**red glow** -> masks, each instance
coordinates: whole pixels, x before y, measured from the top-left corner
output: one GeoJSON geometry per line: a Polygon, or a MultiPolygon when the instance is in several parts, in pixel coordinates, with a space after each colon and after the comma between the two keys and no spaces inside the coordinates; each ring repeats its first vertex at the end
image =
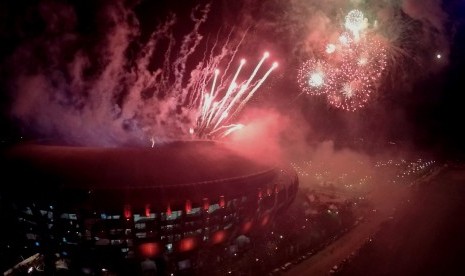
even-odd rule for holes
{"type": "Polygon", "coordinates": [[[145,216],[148,217],[150,216],[150,205],[148,204],[146,204],[145,209],[145,216]]]}
{"type": "Polygon", "coordinates": [[[206,211],[210,210],[209,209],[209,202],[208,198],[204,198],[203,201],[203,209],[206,211]]]}
{"type": "Polygon", "coordinates": [[[267,188],[267,195],[270,196],[271,194],[272,193],[270,188],[267,188]]]}
{"type": "Polygon", "coordinates": [[[222,208],[226,207],[225,206],[225,199],[223,195],[221,197],[220,195],[219,206],[222,208]]]}
{"type": "Polygon", "coordinates": [[[186,200],[185,207],[186,213],[190,213],[192,209],[192,205],[190,200],[186,200]]]}
{"type": "Polygon", "coordinates": [[[261,199],[262,199],[263,195],[262,193],[262,189],[260,187],[258,190],[258,198],[261,199]]]}
{"type": "Polygon", "coordinates": [[[277,194],[279,190],[278,187],[278,185],[275,185],[274,188],[274,192],[277,194]]]}
{"type": "Polygon", "coordinates": [[[188,237],[179,241],[178,246],[178,251],[181,252],[186,252],[191,250],[195,248],[196,246],[196,241],[194,237],[188,237]]]}
{"type": "Polygon", "coordinates": [[[266,215],[262,218],[260,225],[261,223],[261,226],[264,226],[268,224],[270,217],[268,214],[266,215]]]}
{"type": "Polygon", "coordinates": [[[166,213],[167,216],[171,216],[172,213],[170,205],[168,204],[167,208],[166,213]]]}
{"type": "Polygon", "coordinates": [[[247,233],[251,230],[253,223],[250,219],[249,221],[244,222],[242,225],[241,229],[243,234],[247,233]]]}
{"type": "Polygon", "coordinates": [[[125,205],[124,210],[124,216],[126,219],[130,219],[132,215],[131,208],[129,205],[125,205]]]}
{"type": "Polygon", "coordinates": [[[145,258],[151,258],[157,256],[161,251],[161,247],[158,243],[152,242],[150,243],[144,243],[140,245],[139,246],[139,251],[141,256],[145,258]]]}
{"type": "Polygon", "coordinates": [[[212,235],[211,240],[212,244],[217,244],[221,243],[225,241],[227,236],[227,232],[225,230],[221,230],[216,232],[212,235]]]}

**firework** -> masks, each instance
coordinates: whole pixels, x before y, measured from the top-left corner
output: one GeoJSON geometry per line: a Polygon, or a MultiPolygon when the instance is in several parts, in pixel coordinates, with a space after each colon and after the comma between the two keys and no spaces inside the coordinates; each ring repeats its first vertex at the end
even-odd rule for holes
{"type": "Polygon", "coordinates": [[[336,41],[328,43],[322,56],[317,58],[313,58],[304,62],[298,72],[298,83],[303,93],[314,95],[321,95],[326,96],[328,103],[333,106],[349,111],[354,111],[365,106],[368,102],[372,94],[376,92],[387,65],[387,60],[386,47],[369,32],[367,30],[368,25],[366,19],[361,11],[357,10],[352,10],[346,15],[344,28],[347,30],[342,31],[336,41]]]}
{"type": "Polygon", "coordinates": [[[359,10],[352,10],[346,15],[345,20],[345,25],[344,25],[347,30],[351,31],[353,36],[356,41],[360,38],[360,32],[365,29],[367,28],[367,19],[365,18],[363,13],[359,10]]]}
{"type": "Polygon", "coordinates": [[[336,48],[336,45],[331,43],[327,45],[326,48],[326,52],[327,54],[331,54],[335,52],[336,48]]]}
{"type": "Polygon", "coordinates": [[[261,59],[258,63],[249,77],[240,83],[236,82],[246,61],[242,58],[234,75],[227,86],[220,83],[217,87],[216,84],[220,70],[215,70],[212,85],[210,92],[196,91],[201,94],[200,103],[198,107],[198,114],[196,124],[193,133],[199,138],[221,138],[226,136],[235,131],[243,128],[243,124],[235,124],[225,125],[240,112],[261,86],[278,64],[275,61],[264,74],[258,80],[256,77],[265,61],[269,58],[269,53],[265,52],[261,59]]]}
{"type": "Polygon", "coordinates": [[[344,51],[342,60],[338,64],[339,68],[336,77],[336,83],[327,95],[328,102],[335,107],[350,111],[354,111],[365,106],[370,99],[371,95],[377,91],[381,77],[386,67],[386,50],[380,42],[368,36],[366,36],[357,43],[353,43],[353,45],[349,45],[348,50],[344,51]]]}
{"type": "Polygon", "coordinates": [[[322,60],[310,59],[304,63],[301,67],[298,72],[298,82],[302,92],[311,95],[320,95],[328,93],[331,91],[333,85],[332,72],[331,68],[326,62],[322,60]]]}
{"type": "Polygon", "coordinates": [[[150,39],[148,44],[143,48],[137,61],[137,78],[131,93],[136,95],[127,97],[135,101],[128,106],[127,117],[138,121],[137,125],[142,127],[147,135],[154,138],[150,140],[153,146],[156,141],[168,138],[183,139],[187,138],[208,139],[221,139],[245,126],[234,121],[238,115],[277,66],[277,63],[268,64],[269,53],[265,52],[249,76],[244,77],[242,72],[247,63],[245,59],[241,59],[237,63],[236,55],[245,37],[235,38],[232,30],[223,41],[216,40],[211,44],[207,42],[203,55],[197,51],[203,37],[199,32],[200,26],[206,21],[210,6],[206,5],[204,9],[198,8],[192,12],[193,29],[183,37],[182,42],[178,45],[174,40],[173,28],[175,24],[175,18],[170,18],[166,23],[159,26],[150,39]],[[151,56],[157,52],[157,48],[163,42],[167,42],[168,48],[165,52],[164,59],[160,68],[153,72],[147,69],[151,56]],[[142,105],[137,94],[147,90],[154,91],[152,97],[144,100],[142,105]],[[203,56],[202,60],[196,60],[197,56],[203,56]],[[199,18],[197,11],[201,11],[199,18]]]}

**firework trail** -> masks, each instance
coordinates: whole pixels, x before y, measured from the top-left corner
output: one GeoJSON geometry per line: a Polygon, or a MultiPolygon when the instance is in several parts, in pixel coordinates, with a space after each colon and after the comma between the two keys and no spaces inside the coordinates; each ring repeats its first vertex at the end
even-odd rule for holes
{"type": "MultiPolygon", "coordinates": [[[[127,6],[121,1],[115,1],[98,7],[105,16],[104,35],[87,48],[82,46],[82,34],[71,28],[52,41],[46,32],[33,43],[25,41],[12,56],[11,62],[17,69],[10,78],[15,98],[11,110],[12,115],[26,125],[32,136],[78,145],[109,146],[132,144],[154,145],[171,140],[199,138],[220,139],[244,127],[235,121],[241,111],[262,85],[277,65],[269,63],[269,54],[265,52],[251,73],[243,71],[247,68],[245,59],[235,58],[247,35],[247,28],[232,28],[226,33],[220,28],[215,35],[203,35],[201,30],[208,20],[210,4],[195,6],[180,31],[177,14],[168,14],[165,19],[148,34],[131,5],[127,6]],[[43,49],[44,60],[35,60],[26,64],[40,64],[37,70],[16,66],[32,59],[31,54],[38,48],[43,49]],[[67,57],[71,56],[71,49],[75,51],[71,61],[67,57]]],[[[75,11],[71,3],[56,6],[44,4],[51,9],[46,11],[57,15],[61,21],[70,21],[75,11]]],[[[56,22],[51,19],[49,28],[56,26],[56,22]]]]}
{"type": "Polygon", "coordinates": [[[362,12],[358,10],[352,10],[345,16],[345,31],[341,32],[336,41],[329,41],[320,57],[313,58],[306,61],[302,64],[298,72],[298,83],[303,93],[314,95],[324,95],[330,105],[349,111],[354,111],[365,106],[368,102],[372,94],[376,92],[382,80],[383,74],[387,65],[387,60],[386,47],[368,30],[368,23],[362,12]]]}
{"type": "MultiPolygon", "coordinates": [[[[215,70],[211,88],[208,92],[202,89],[193,92],[201,95],[198,107],[198,114],[195,127],[192,132],[199,138],[217,138],[224,137],[236,130],[242,129],[245,126],[238,124],[225,125],[240,112],[268,77],[273,70],[279,65],[275,61],[267,71],[266,71],[260,79],[256,80],[256,77],[265,60],[269,58],[269,53],[265,52],[263,56],[254,69],[250,76],[239,84],[237,81],[241,71],[246,62],[246,59],[241,59],[238,67],[228,85],[224,85],[221,83],[216,86],[220,72],[218,69],[215,70]]],[[[221,79],[230,80],[226,77],[221,79]]],[[[227,75],[227,70],[223,75],[227,75]]]]}
{"type": "MultiPolygon", "coordinates": [[[[140,57],[137,63],[138,75],[150,73],[147,69],[147,58],[152,56],[159,41],[165,39],[169,42],[162,67],[146,78],[139,78],[142,82],[134,91],[137,95],[141,90],[153,89],[155,101],[148,101],[144,104],[147,108],[136,111],[139,123],[144,125],[147,132],[152,141],[157,135],[157,129],[151,126],[159,126],[149,106],[159,107],[161,101],[163,105],[169,108],[168,113],[162,116],[179,116],[175,123],[181,123],[177,130],[176,137],[193,137],[203,139],[220,139],[235,131],[243,128],[243,124],[230,123],[239,113],[276,67],[278,63],[273,63],[270,67],[258,80],[257,75],[270,55],[266,51],[251,74],[245,81],[239,82],[240,74],[246,63],[246,59],[241,59],[235,72],[231,78],[229,71],[232,66],[239,48],[245,37],[244,34],[237,43],[231,43],[232,30],[225,41],[221,44],[217,38],[210,49],[206,48],[202,59],[192,70],[188,70],[186,64],[191,61],[190,56],[195,53],[203,37],[199,32],[200,26],[206,21],[209,10],[208,4],[201,12],[201,16],[197,19],[192,12],[191,19],[195,24],[191,32],[184,37],[177,53],[172,29],[175,24],[175,17],[171,18],[157,29],[143,51],[144,55],[140,57]],[[177,58],[171,61],[174,52],[177,58]],[[224,64],[224,71],[218,70],[224,64]],[[214,54],[219,47],[219,53],[214,54]],[[169,103],[163,103],[166,99],[169,103]]],[[[136,102],[140,104],[140,98],[136,96],[136,102]]]]}

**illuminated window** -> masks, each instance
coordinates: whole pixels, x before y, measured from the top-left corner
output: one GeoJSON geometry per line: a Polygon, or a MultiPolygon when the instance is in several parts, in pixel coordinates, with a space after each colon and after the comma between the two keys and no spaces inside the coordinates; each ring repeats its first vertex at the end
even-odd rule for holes
{"type": "Polygon", "coordinates": [[[212,204],[214,205],[210,205],[208,211],[210,214],[211,214],[217,210],[221,208],[220,207],[219,204],[212,204]]]}
{"type": "Polygon", "coordinates": [[[192,210],[186,215],[191,216],[197,216],[201,214],[201,208],[199,207],[195,207],[197,208],[192,208],[192,210]]]}
{"type": "Polygon", "coordinates": [[[156,214],[154,213],[150,213],[149,216],[145,216],[145,220],[146,219],[152,220],[156,218],[156,214]]]}
{"type": "Polygon", "coordinates": [[[174,220],[180,218],[182,215],[182,211],[173,211],[172,210],[171,215],[168,216],[167,215],[166,220],[174,220]]]}
{"type": "Polygon", "coordinates": [[[115,240],[111,240],[111,244],[114,245],[121,245],[123,242],[123,240],[117,239],[115,240]]]}
{"type": "Polygon", "coordinates": [[[173,225],[164,225],[166,226],[161,226],[161,229],[165,231],[171,231],[176,227],[173,225]]]}
{"type": "Polygon", "coordinates": [[[146,224],[144,223],[135,223],[135,225],[134,225],[136,229],[146,229],[146,224]]]}
{"type": "Polygon", "coordinates": [[[148,235],[144,232],[139,232],[141,233],[136,233],[136,237],[139,238],[146,238],[147,236],[148,235]]]}

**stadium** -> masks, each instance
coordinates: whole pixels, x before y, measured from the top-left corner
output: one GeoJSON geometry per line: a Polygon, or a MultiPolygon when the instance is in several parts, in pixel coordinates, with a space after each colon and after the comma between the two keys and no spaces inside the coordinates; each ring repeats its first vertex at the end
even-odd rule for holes
{"type": "Polygon", "coordinates": [[[6,150],[2,155],[2,164],[8,180],[2,186],[2,219],[10,221],[13,226],[2,235],[5,256],[11,267],[18,262],[15,256],[32,256],[39,253],[46,259],[43,263],[62,260],[63,268],[92,273],[109,269],[122,270],[118,265],[131,264],[139,266],[145,262],[162,260],[168,271],[187,271],[200,262],[197,253],[205,249],[237,250],[237,237],[253,237],[271,225],[274,219],[292,203],[298,190],[298,178],[293,170],[285,166],[264,160],[254,160],[236,152],[225,144],[209,141],[176,141],[149,148],[126,147],[120,148],[96,148],[24,144],[6,150]],[[21,245],[14,248],[8,244],[12,240],[21,245]]]}

